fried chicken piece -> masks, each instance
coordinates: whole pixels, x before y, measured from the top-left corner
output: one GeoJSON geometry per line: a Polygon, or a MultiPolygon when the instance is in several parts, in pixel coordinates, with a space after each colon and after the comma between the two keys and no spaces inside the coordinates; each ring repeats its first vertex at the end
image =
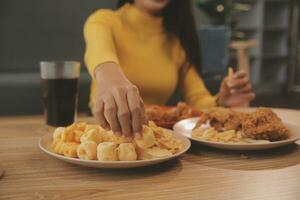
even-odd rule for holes
{"type": "Polygon", "coordinates": [[[226,130],[233,130],[238,131],[242,129],[242,121],[250,114],[238,112],[234,111],[233,110],[230,114],[230,116],[226,121],[224,124],[225,131],[226,130]]]}
{"type": "Polygon", "coordinates": [[[178,108],[180,115],[179,113],[178,120],[186,119],[191,117],[200,116],[201,114],[201,112],[186,104],[187,103],[179,102],[177,105],[177,110],[178,108]]]}
{"type": "Polygon", "coordinates": [[[152,120],[157,120],[161,118],[162,118],[163,113],[160,108],[159,106],[146,106],[145,109],[146,112],[145,112],[147,119],[152,120]]]}
{"type": "Polygon", "coordinates": [[[289,137],[289,133],[288,129],[284,126],[281,120],[271,109],[265,108],[259,108],[254,112],[252,113],[246,118],[242,121],[242,131],[244,135],[245,136],[254,139],[262,139],[266,140],[275,141],[286,139],[289,137]]]}
{"type": "Polygon", "coordinates": [[[209,121],[213,123],[221,123],[221,124],[225,123],[230,116],[229,112],[230,113],[229,109],[221,108],[214,108],[209,111],[202,114],[199,120],[196,125],[196,127],[198,127],[205,123],[207,123],[207,121],[209,121]]]}
{"type": "Polygon", "coordinates": [[[159,125],[160,126],[167,128],[172,128],[172,127],[177,121],[188,118],[198,116],[200,116],[202,112],[196,110],[192,107],[183,102],[179,102],[176,107],[167,107],[153,105],[149,105],[145,107],[145,113],[146,117],[149,121],[153,121],[159,125]]]}
{"type": "Polygon", "coordinates": [[[195,127],[196,128],[200,127],[202,124],[206,124],[209,120],[211,126],[215,128],[217,131],[232,130],[237,130],[235,131],[241,130],[242,126],[241,123],[245,117],[249,114],[237,112],[230,109],[218,107],[219,108],[214,108],[209,111],[201,116],[195,127]]]}

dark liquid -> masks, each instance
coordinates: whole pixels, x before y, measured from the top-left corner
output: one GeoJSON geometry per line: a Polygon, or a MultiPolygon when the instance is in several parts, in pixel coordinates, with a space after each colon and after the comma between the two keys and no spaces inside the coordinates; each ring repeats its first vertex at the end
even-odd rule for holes
{"type": "Polygon", "coordinates": [[[72,124],[74,121],[77,104],[78,83],[78,79],[76,78],[74,79],[42,79],[43,91],[43,95],[45,111],[47,124],[53,126],[66,126],[72,124]]]}

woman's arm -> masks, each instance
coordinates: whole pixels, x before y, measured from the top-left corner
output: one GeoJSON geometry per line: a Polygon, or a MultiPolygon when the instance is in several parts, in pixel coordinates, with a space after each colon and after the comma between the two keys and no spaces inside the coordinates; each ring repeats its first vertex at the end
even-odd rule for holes
{"type": "Polygon", "coordinates": [[[99,123],[105,128],[111,127],[114,133],[120,136],[122,132],[125,136],[130,137],[133,133],[137,137],[139,137],[142,130],[142,125],[144,121],[144,110],[143,103],[138,91],[137,87],[132,84],[126,77],[120,68],[117,64],[111,62],[107,62],[102,64],[97,67],[95,71],[96,79],[96,90],[95,103],[93,111],[94,114],[99,123]]]}
{"type": "Polygon", "coordinates": [[[134,133],[136,137],[140,137],[144,115],[143,103],[139,94],[137,87],[132,84],[127,78],[119,66],[119,63],[114,42],[113,33],[109,24],[114,19],[109,19],[108,13],[99,11],[90,17],[85,24],[84,33],[86,44],[85,60],[89,73],[93,76],[96,81],[96,92],[93,110],[94,115],[98,122],[105,128],[110,127],[115,134],[119,135],[123,134],[128,137],[131,137],[134,133]]]}
{"type": "Polygon", "coordinates": [[[97,11],[88,18],[84,26],[84,36],[86,47],[84,59],[89,72],[91,76],[95,78],[95,69],[101,64],[108,62],[113,62],[119,65],[119,61],[117,55],[113,33],[109,22],[115,22],[114,17],[111,16],[110,12],[105,10],[100,10],[102,11],[97,11]]]}
{"type": "Polygon", "coordinates": [[[181,88],[184,99],[187,103],[199,109],[207,108],[217,106],[216,101],[216,97],[212,96],[208,90],[207,90],[203,81],[196,71],[194,67],[191,66],[191,67],[186,70],[182,75],[181,84],[181,88]]]}

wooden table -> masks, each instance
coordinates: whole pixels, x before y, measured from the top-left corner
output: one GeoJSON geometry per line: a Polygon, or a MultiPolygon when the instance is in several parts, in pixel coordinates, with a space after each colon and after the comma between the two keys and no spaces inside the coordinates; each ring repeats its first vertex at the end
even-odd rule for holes
{"type": "MultiPolygon", "coordinates": [[[[300,148],[297,143],[283,148],[265,151],[247,152],[241,152],[223,151],[205,147],[196,144],[184,155],[180,159],[149,167],[136,169],[116,170],[90,169],[69,164],[55,159],[43,153],[37,146],[38,140],[41,134],[40,130],[43,125],[43,116],[0,118],[0,161],[6,171],[0,182],[0,200],[20,199],[24,200],[49,199],[57,200],[98,199],[104,200],[109,199],[133,199],[154,200],[161,199],[222,200],[226,199],[233,200],[300,200],[300,148]]],[[[284,119],[296,123],[300,123],[300,111],[286,110],[275,110],[284,119]]]]}

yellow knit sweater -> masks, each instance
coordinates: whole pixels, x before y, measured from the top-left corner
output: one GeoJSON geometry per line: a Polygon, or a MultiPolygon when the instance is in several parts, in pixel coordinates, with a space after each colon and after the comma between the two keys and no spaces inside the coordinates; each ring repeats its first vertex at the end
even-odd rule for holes
{"type": "MultiPolygon", "coordinates": [[[[107,62],[114,62],[119,65],[129,80],[138,87],[142,98],[146,104],[165,104],[175,90],[179,77],[180,68],[185,65],[185,53],[178,39],[171,39],[164,30],[161,17],[154,17],[146,14],[137,9],[134,5],[127,4],[115,11],[103,9],[94,12],[87,20],[84,27],[84,35],[86,43],[85,63],[92,77],[90,100],[90,106],[93,107],[93,101],[95,93],[95,84],[94,69],[100,64],[107,62]]],[[[217,101],[207,90],[202,80],[192,66],[182,77],[180,85],[184,99],[187,103],[200,109],[215,106],[217,101]]]]}

